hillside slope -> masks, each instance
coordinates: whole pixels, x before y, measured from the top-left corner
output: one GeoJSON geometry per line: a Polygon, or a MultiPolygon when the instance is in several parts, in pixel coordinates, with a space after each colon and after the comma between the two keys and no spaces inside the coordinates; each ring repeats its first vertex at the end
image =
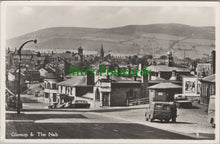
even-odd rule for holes
{"type": "Polygon", "coordinates": [[[34,44],[28,44],[25,49],[49,50],[55,49],[60,50],[76,50],[81,44],[85,50],[90,51],[99,51],[101,43],[105,44],[104,45],[104,49],[106,53],[141,54],[139,55],[148,54],[153,54],[153,48],[156,55],[160,55],[165,53],[169,50],[174,51],[176,56],[183,57],[183,49],[186,49],[186,56],[193,57],[201,57],[206,54],[210,54],[211,50],[214,49],[215,37],[215,27],[194,27],[186,25],[178,24],[172,24],[162,24],[140,25],[130,25],[122,27],[111,28],[105,29],[87,28],[69,27],[61,27],[49,28],[40,30],[17,37],[7,40],[7,47],[13,49],[16,47],[18,48],[20,44],[29,39],[37,38],[38,42],[37,46],[34,46],[34,44]],[[176,44],[171,48],[169,47],[175,42],[176,44]],[[180,40],[176,43],[175,41],[180,40]]]}

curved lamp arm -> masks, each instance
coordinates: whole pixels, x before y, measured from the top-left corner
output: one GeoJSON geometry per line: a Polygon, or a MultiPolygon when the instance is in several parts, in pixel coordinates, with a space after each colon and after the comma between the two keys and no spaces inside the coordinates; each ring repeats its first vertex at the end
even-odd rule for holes
{"type": "Polygon", "coordinates": [[[24,45],[30,42],[34,42],[36,45],[37,41],[36,39],[34,40],[29,40],[25,42],[19,47],[18,54],[22,53],[21,52],[21,48],[22,49],[24,45]]]}

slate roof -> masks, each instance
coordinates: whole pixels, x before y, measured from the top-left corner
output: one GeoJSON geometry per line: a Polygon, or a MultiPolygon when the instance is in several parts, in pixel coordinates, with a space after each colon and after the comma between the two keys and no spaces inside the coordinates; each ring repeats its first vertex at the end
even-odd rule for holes
{"type": "Polygon", "coordinates": [[[56,79],[56,75],[53,73],[46,73],[45,76],[46,79],[56,79]]]}
{"type": "Polygon", "coordinates": [[[45,60],[45,57],[33,57],[33,60],[41,60],[41,61],[45,60]]]}
{"type": "Polygon", "coordinates": [[[69,59],[73,58],[71,53],[56,53],[52,55],[52,58],[56,58],[60,57],[61,58],[65,58],[69,59]]]}
{"type": "Polygon", "coordinates": [[[172,72],[174,70],[178,72],[185,72],[183,71],[187,72],[190,72],[190,69],[188,68],[179,67],[175,66],[170,66],[170,67],[166,65],[152,65],[148,67],[147,68],[147,69],[152,71],[155,72],[163,71],[166,72],[172,72]]]}
{"type": "Polygon", "coordinates": [[[215,82],[215,74],[208,76],[203,78],[202,80],[204,81],[211,82],[215,82]]]}
{"type": "Polygon", "coordinates": [[[99,64],[102,65],[111,65],[111,63],[107,61],[103,61],[99,64]]]}
{"type": "Polygon", "coordinates": [[[38,53],[36,51],[28,50],[22,50],[21,53],[23,55],[32,55],[33,54],[34,55],[38,53]]]}
{"type": "Polygon", "coordinates": [[[111,79],[113,83],[141,83],[139,81],[135,81],[133,77],[132,78],[128,77],[116,76],[111,76],[110,79],[111,79]]]}
{"type": "Polygon", "coordinates": [[[72,86],[83,86],[87,85],[87,76],[73,76],[72,78],[68,79],[65,81],[60,82],[56,85],[72,86]]]}
{"type": "Polygon", "coordinates": [[[171,83],[168,83],[164,82],[166,83],[161,83],[148,87],[150,89],[169,89],[182,88],[182,86],[175,84],[171,83]]]}

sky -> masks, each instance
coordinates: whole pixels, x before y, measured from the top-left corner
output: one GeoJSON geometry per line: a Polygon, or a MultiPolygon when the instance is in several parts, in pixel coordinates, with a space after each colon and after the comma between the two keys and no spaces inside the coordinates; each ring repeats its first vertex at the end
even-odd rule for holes
{"type": "Polygon", "coordinates": [[[45,28],[54,27],[79,27],[102,28],[109,28],[122,26],[129,25],[144,25],[158,23],[177,23],[189,25],[194,26],[215,26],[215,16],[214,9],[210,7],[157,7],[149,6],[137,7],[107,6],[54,6],[8,6],[6,9],[6,39],[12,38],[18,36],[31,32],[45,28]]]}

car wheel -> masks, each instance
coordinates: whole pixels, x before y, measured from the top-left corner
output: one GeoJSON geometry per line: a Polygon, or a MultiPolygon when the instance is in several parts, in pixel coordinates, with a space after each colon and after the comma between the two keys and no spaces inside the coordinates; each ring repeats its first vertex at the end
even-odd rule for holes
{"type": "Polygon", "coordinates": [[[148,121],[148,115],[149,114],[145,113],[145,120],[148,121]]]}
{"type": "Polygon", "coordinates": [[[168,123],[169,121],[169,119],[166,119],[165,122],[168,123]]]}
{"type": "Polygon", "coordinates": [[[172,121],[174,124],[176,122],[176,118],[173,118],[172,121]]]}
{"type": "Polygon", "coordinates": [[[153,117],[152,119],[150,115],[149,114],[148,121],[152,122],[153,121],[153,117]]]}
{"type": "Polygon", "coordinates": [[[148,121],[148,119],[149,118],[145,117],[146,121],[148,121]]]}

